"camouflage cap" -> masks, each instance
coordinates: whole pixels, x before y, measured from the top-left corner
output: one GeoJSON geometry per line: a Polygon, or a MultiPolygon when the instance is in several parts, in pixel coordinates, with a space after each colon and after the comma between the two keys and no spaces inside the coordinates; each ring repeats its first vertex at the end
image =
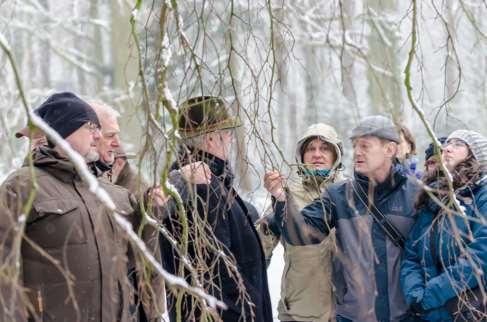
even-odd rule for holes
{"type": "Polygon", "coordinates": [[[218,97],[208,96],[192,97],[180,105],[179,110],[179,130],[180,136],[184,139],[219,130],[235,128],[240,126],[243,124],[238,117],[234,117],[230,114],[230,110],[222,99],[218,97]]]}

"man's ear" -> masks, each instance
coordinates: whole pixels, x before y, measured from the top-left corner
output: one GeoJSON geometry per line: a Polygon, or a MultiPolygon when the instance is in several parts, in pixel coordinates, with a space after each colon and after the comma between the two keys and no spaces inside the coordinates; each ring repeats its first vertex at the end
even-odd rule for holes
{"type": "Polygon", "coordinates": [[[215,139],[213,135],[213,132],[208,133],[204,134],[204,144],[208,147],[212,147],[215,143],[215,139]]]}
{"type": "Polygon", "coordinates": [[[388,142],[386,145],[386,156],[392,158],[396,156],[398,152],[398,148],[399,148],[397,143],[395,142],[388,142]]]}

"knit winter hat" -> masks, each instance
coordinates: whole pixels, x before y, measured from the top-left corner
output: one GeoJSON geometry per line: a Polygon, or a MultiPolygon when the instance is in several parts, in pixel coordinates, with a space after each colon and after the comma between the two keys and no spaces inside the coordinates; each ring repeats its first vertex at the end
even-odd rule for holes
{"type": "Polygon", "coordinates": [[[470,150],[475,158],[479,163],[482,168],[487,169],[487,140],[484,136],[477,132],[468,130],[456,130],[449,135],[446,141],[447,142],[452,139],[459,139],[465,142],[468,146],[470,150]]]}
{"type": "Polygon", "coordinates": [[[192,97],[180,105],[179,110],[179,131],[182,138],[189,138],[214,131],[235,128],[241,126],[242,124],[239,118],[231,116],[229,109],[221,98],[209,96],[192,97]]]}
{"type": "Polygon", "coordinates": [[[352,131],[350,139],[353,140],[359,137],[366,136],[373,136],[398,143],[400,143],[400,136],[398,130],[393,122],[388,118],[384,116],[378,115],[366,117],[360,121],[360,122],[352,131]]]}
{"type": "Polygon", "coordinates": [[[96,114],[90,105],[71,92],[60,92],[52,95],[35,110],[35,113],[40,117],[63,138],[67,137],[85,124],[90,122],[100,127],[100,123],[96,114]]]}

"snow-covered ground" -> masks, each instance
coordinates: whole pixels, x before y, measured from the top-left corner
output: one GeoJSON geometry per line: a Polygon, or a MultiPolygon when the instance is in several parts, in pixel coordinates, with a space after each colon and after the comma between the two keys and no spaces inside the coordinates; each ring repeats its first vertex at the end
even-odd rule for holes
{"type": "Polygon", "coordinates": [[[283,248],[281,244],[279,243],[275,250],[274,249],[272,260],[267,272],[268,276],[268,280],[271,298],[273,309],[273,313],[274,321],[279,321],[277,317],[277,307],[278,301],[280,297],[280,288],[282,271],[284,267],[283,248]]]}

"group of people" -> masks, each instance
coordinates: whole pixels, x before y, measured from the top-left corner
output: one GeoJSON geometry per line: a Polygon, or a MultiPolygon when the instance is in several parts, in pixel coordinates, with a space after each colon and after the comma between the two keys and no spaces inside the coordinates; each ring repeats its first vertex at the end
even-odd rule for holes
{"type": "Polygon", "coordinates": [[[435,151],[435,144],[431,144],[425,152],[425,172],[418,170],[414,138],[406,127],[398,127],[389,119],[383,116],[365,117],[353,130],[350,137],[353,147],[353,178],[342,179],[342,144],[333,128],[324,124],[313,124],[297,144],[296,158],[302,164],[301,179],[293,184],[288,183],[281,173],[273,171],[265,175],[265,186],[273,197],[272,212],[261,220],[259,228],[268,258],[279,239],[284,246],[285,266],[282,278],[281,297],[278,308],[280,321],[487,321],[486,296],[487,248],[487,139],[475,131],[458,130],[439,140],[443,143],[441,151],[435,151]],[[440,157],[447,168],[441,169],[440,157]]]}
{"type": "Polygon", "coordinates": [[[101,200],[94,195],[65,151],[39,130],[27,127],[16,133],[17,137],[31,137],[32,158],[7,178],[0,187],[0,321],[75,321],[126,322],[160,321],[166,314],[171,321],[273,322],[266,270],[277,243],[283,243],[285,260],[278,311],[281,322],[371,321],[486,321],[487,223],[487,139],[475,131],[458,130],[441,139],[442,149],[437,151],[433,143],[426,151],[424,172],[418,168],[414,138],[406,127],[398,127],[385,116],[367,116],[353,129],[350,137],[353,147],[353,178],[344,178],[343,142],[332,126],[321,123],[310,125],[296,142],[295,170],[289,178],[276,170],[266,173],[262,182],[272,197],[272,204],[261,219],[252,205],[241,198],[234,186],[234,176],[229,161],[234,129],[242,125],[223,99],[211,96],[192,97],[180,105],[178,130],[179,150],[167,179],[180,196],[168,197],[159,186],[151,186],[129,165],[119,137],[118,112],[101,102],[86,102],[69,91],[52,95],[33,111],[78,153],[116,206],[116,212],[127,219],[162,267],[225,303],[226,308],[209,309],[191,293],[173,289],[166,292],[163,280],[132,245],[126,233],[101,200]],[[163,229],[146,223],[151,216],[163,229]]]}

